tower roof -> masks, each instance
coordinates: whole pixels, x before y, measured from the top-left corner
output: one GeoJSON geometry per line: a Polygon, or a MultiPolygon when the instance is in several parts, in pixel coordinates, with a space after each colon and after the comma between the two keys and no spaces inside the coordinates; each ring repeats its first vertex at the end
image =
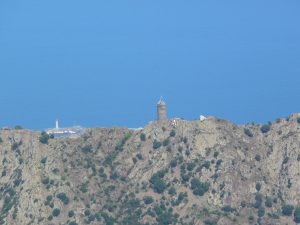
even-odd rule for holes
{"type": "Polygon", "coordinates": [[[165,101],[164,103],[162,96],[157,104],[160,105],[166,105],[165,101]]]}

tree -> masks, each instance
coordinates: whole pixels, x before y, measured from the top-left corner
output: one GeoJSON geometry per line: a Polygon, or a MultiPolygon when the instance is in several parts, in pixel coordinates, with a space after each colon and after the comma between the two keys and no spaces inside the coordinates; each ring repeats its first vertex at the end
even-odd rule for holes
{"type": "Polygon", "coordinates": [[[191,181],[191,188],[193,191],[194,195],[197,195],[202,196],[209,190],[210,184],[207,182],[202,182],[198,179],[197,178],[193,178],[191,181]]]}
{"type": "Polygon", "coordinates": [[[44,130],[41,134],[40,138],[39,136],[39,141],[44,144],[48,144],[48,141],[50,137],[49,136],[44,130]]]}
{"type": "Polygon", "coordinates": [[[270,124],[266,124],[262,126],[260,130],[261,130],[262,133],[266,133],[270,131],[271,127],[271,125],[270,124]]]}
{"type": "Polygon", "coordinates": [[[171,130],[170,135],[171,137],[175,137],[176,135],[176,131],[175,130],[171,130]]]}
{"type": "Polygon", "coordinates": [[[140,136],[141,141],[146,141],[146,137],[145,133],[141,133],[140,136]]]}
{"type": "Polygon", "coordinates": [[[143,199],[144,203],[147,205],[153,203],[154,200],[153,199],[151,196],[145,196],[143,199]]]}
{"type": "Polygon", "coordinates": [[[297,207],[294,212],[294,220],[296,223],[300,223],[300,207],[297,207]]]}
{"type": "Polygon", "coordinates": [[[56,208],[52,211],[52,215],[55,217],[58,217],[60,214],[60,209],[56,208]]]}
{"type": "Polygon", "coordinates": [[[282,208],[282,214],[285,216],[291,216],[293,212],[294,208],[294,206],[290,205],[284,205],[282,208]]]}
{"type": "Polygon", "coordinates": [[[162,143],[156,140],[154,140],[153,145],[153,149],[157,149],[161,147],[162,144],[160,144],[162,143]]]}

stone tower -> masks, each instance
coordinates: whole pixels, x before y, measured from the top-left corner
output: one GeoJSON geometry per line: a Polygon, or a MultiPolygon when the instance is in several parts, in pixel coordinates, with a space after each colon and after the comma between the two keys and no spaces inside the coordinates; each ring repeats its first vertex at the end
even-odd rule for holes
{"type": "Polygon", "coordinates": [[[162,96],[157,104],[157,119],[158,121],[167,120],[167,108],[166,103],[163,101],[162,96]]]}

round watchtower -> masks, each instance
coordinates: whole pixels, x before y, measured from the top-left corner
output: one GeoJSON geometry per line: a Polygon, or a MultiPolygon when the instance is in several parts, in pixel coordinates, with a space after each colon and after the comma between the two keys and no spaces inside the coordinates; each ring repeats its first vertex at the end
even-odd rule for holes
{"type": "Polygon", "coordinates": [[[162,96],[157,104],[157,119],[158,121],[167,120],[167,108],[166,103],[162,100],[162,96]]]}

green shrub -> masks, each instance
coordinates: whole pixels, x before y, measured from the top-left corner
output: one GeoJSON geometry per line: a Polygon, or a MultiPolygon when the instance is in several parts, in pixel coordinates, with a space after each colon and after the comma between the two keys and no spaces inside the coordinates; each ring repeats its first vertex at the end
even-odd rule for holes
{"type": "Polygon", "coordinates": [[[58,195],[57,193],[57,198],[59,198],[66,206],[69,202],[69,199],[65,193],[59,193],[58,195]]]}
{"type": "Polygon", "coordinates": [[[173,169],[174,168],[177,166],[177,161],[178,160],[175,159],[171,160],[170,165],[173,169]]]}
{"type": "Polygon", "coordinates": [[[164,173],[163,171],[159,171],[159,172],[155,174],[151,177],[150,182],[152,185],[153,190],[158,193],[163,193],[165,190],[167,186],[165,182],[162,178],[164,177],[164,173]]]}
{"type": "Polygon", "coordinates": [[[91,153],[93,150],[91,145],[89,144],[87,145],[86,145],[81,149],[83,153],[88,154],[86,153],[91,153]]]}
{"type": "Polygon", "coordinates": [[[152,202],[153,204],[154,199],[153,201],[153,197],[149,196],[145,196],[143,199],[144,203],[147,205],[151,204],[152,202]]]}
{"type": "Polygon", "coordinates": [[[45,131],[43,131],[40,136],[39,139],[39,141],[43,144],[48,144],[48,141],[50,137],[49,136],[45,131]]]}
{"type": "Polygon", "coordinates": [[[70,218],[74,216],[75,214],[76,213],[72,210],[71,209],[68,213],[68,215],[70,218]]]}
{"type": "Polygon", "coordinates": [[[261,183],[257,182],[256,185],[256,190],[259,192],[261,189],[261,183]]]}
{"type": "Polygon", "coordinates": [[[168,190],[168,194],[174,196],[176,194],[176,190],[174,186],[173,186],[168,190]]]}
{"type": "Polygon", "coordinates": [[[160,144],[162,143],[156,140],[154,140],[153,145],[153,149],[157,149],[161,147],[162,144],[160,144]]]}
{"type": "Polygon", "coordinates": [[[191,189],[193,190],[193,194],[196,195],[202,196],[209,190],[210,184],[207,182],[202,182],[196,178],[193,178],[191,181],[191,189]]]}
{"type": "Polygon", "coordinates": [[[261,156],[258,154],[255,155],[255,160],[258,161],[262,160],[261,159],[261,156]]]}
{"type": "Polygon", "coordinates": [[[227,205],[227,206],[222,207],[222,211],[226,212],[231,213],[236,211],[236,209],[231,207],[232,206],[227,205]]]}
{"type": "Polygon", "coordinates": [[[170,137],[175,137],[176,135],[176,131],[175,130],[171,130],[170,135],[170,137]]]}
{"type": "Polygon", "coordinates": [[[300,207],[297,207],[294,212],[294,222],[299,223],[300,223],[300,207]]]}
{"type": "Polygon", "coordinates": [[[47,161],[47,157],[43,157],[45,158],[42,158],[40,162],[43,164],[45,164],[47,161]]]}
{"type": "Polygon", "coordinates": [[[60,209],[59,208],[55,208],[52,212],[52,216],[54,217],[58,217],[60,214],[60,209]]]}
{"type": "Polygon", "coordinates": [[[140,136],[140,140],[142,141],[146,141],[146,137],[145,133],[141,133],[140,136]]]}
{"type": "Polygon", "coordinates": [[[265,209],[262,207],[259,208],[257,213],[258,217],[263,217],[265,214],[265,209]]]}
{"type": "Polygon", "coordinates": [[[284,205],[282,208],[282,214],[285,216],[291,216],[293,212],[294,208],[294,206],[290,205],[284,205]]]}
{"type": "Polygon", "coordinates": [[[74,221],[72,221],[68,224],[71,225],[79,225],[74,221]]]}
{"type": "Polygon", "coordinates": [[[168,138],[163,141],[163,146],[165,147],[169,145],[170,144],[170,140],[168,138]]]}
{"type": "Polygon", "coordinates": [[[267,197],[265,202],[265,206],[269,208],[272,208],[273,201],[271,197],[267,197]]]}
{"type": "Polygon", "coordinates": [[[264,125],[260,128],[260,129],[262,133],[266,133],[270,131],[271,127],[271,125],[270,124],[266,124],[264,125]]]}
{"type": "Polygon", "coordinates": [[[244,128],[244,132],[247,136],[252,137],[253,137],[253,133],[249,130],[251,129],[244,128]]]}
{"type": "Polygon", "coordinates": [[[207,225],[217,225],[217,221],[215,220],[210,219],[206,219],[205,221],[204,219],[204,224],[207,225]]]}

